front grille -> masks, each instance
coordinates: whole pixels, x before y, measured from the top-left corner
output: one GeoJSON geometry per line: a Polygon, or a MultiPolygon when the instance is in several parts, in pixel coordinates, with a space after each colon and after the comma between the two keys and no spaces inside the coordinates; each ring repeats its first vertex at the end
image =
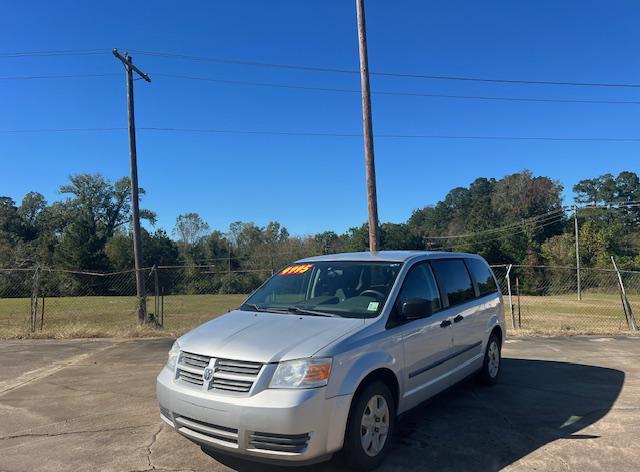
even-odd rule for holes
{"type": "Polygon", "coordinates": [[[224,359],[219,359],[216,363],[216,371],[219,372],[257,376],[262,366],[262,364],[254,362],[241,361],[237,361],[224,359]]]}
{"type": "Polygon", "coordinates": [[[232,380],[226,379],[214,378],[210,385],[210,389],[225,390],[229,391],[244,392],[248,392],[251,388],[253,382],[251,381],[232,380]]]}
{"type": "MultiPolygon", "coordinates": [[[[251,389],[257,378],[262,368],[263,364],[256,362],[225,359],[215,359],[213,363],[213,374],[211,380],[207,384],[208,390],[216,390],[240,393],[248,393],[251,389]]],[[[176,379],[191,385],[202,387],[206,384],[203,376],[204,371],[211,363],[212,357],[183,351],[180,355],[177,372],[176,379]]]]}
{"type": "Polygon", "coordinates": [[[180,363],[184,365],[201,369],[208,367],[211,357],[186,352],[182,352],[180,358],[180,363]]]}
{"type": "Polygon", "coordinates": [[[262,367],[261,363],[247,361],[243,361],[224,359],[217,359],[215,364],[213,377],[209,387],[211,389],[245,393],[249,392],[255,381],[262,367]]]}
{"type": "Polygon", "coordinates": [[[203,386],[204,382],[202,374],[198,374],[188,371],[179,368],[177,372],[177,379],[187,383],[199,386],[203,386]]]}
{"type": "Polygon", "coordinates": [[[298,434],[280,434],[259,432],[255,432],[250,435],[249,442],[252,447],[256,449],[294,453],[301,453],[307,448],[310,437],[310,433],[298,434]]]}
{"type": "Polygon", "coordinates": [[[227,446],[237,447],[238,443],[238,430],[236,429],[212,424],[181,416],[177,416],[174,421],[179,432],[193,439],[206,442],[221,443],[227,446]]]}

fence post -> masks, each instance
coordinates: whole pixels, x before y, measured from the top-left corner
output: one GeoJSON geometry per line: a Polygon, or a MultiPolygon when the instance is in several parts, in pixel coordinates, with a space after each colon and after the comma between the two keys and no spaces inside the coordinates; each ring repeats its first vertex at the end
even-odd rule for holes
{"type": "Polygon", "coordinates": [[[164,286],[161,287],[160,302],[161,322],[161,326],[164,327],[164,286]]]}
{"type": "Polygon", "coordinates": [[[512,321],[512,325],[513,329],[516,329],[515,315],[514,310],[512,296],[511,284],[510,279],[510,273],[512,268],[512,264],[509,264],[506,275],[508,294],[509,304],[512,321]]]}
{"type": "Polygon", "coordinates": [[[30,309],[30,331],[35,333],[37,326],[38,304],[38,297],[40,277],[40,266],[36,265],[34,272],[33,278],[30,309]]]}
{"type": "Polygon", "coordinates": [[[152,272],[154,276],[154,310],[155,324],[162,326],[160,319],[160,312],[159,291],[158,272],[157,265],[152,266],[152,272]]]}
{"type": "Polygon", "coordinates": [[[628,300],[622,277],[617,265],[613,256],[611,256],[611,260],[615,271],[616,271],[618,279],[622,304],[626,319],[630,330],[637,331],[638,329],[637,325],[636,325],[631,306],[628,300]]]}
{"type": "Polygon", "coordinates": [[[579,244],[579,235],[578,220],[577,213],[578,209],[577,205],[574,205],[574,220],[575,240],[576,262],[576,270],[577,292],[577,296],[578,300],[582,300],[581,281],[580,263],[579,244]]]}
{"type": "Polygon", "coordinates": [[[519,278],[517,275],[515,280],[516,282],[517,303],[518,307],[518,328],[521,329],[521,303],[519,285],[519,278]]]}
{"type": "Polygon", "coordinates": [[[45,298],[44,293],[41,298],[42,300],[41,314],[40,327],[40,331],[44,330],[43,329],[44,320],[45,310],[45,298]]]}

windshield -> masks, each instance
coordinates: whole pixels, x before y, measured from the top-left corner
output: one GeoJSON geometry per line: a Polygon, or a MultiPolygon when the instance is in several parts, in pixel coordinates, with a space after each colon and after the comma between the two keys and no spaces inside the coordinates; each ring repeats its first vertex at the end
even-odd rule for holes
{"type": "Polygon", "coordinates": [[[401,267],[401,263],[379,262],[371,263],[340,261],[324,261],[311,263],[294,264],[286,267],[271,278],[251,296],[240,308],[247,310],[344,317],[369,318],[377,316],[382,308],[401,267]]]}

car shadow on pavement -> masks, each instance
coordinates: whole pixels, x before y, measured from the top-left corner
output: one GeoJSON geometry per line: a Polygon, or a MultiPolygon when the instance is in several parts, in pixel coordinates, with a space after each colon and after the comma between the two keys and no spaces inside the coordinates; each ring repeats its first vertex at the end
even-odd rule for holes
{"type": "MultiPolygon", "coordinates": [[[[598,421],[611,409],[623,386],[625,374],[620,370],[562,362],[505,358],[498,384],[491,387],[480,386],[471,379],[464,381],[405,414],[398,421],[388,457],[379,470],[450,470],[497,471],[555,440],[563,438],[578,440],[595,437],[577,432],[598,421]]],[[[292,470],[247,461],[202,449],[212,458],[230,468],[241,472],[292,470]]],[[[339,453],[330,462],[299,468],[307,472],[345,470],[339,453]]]]}

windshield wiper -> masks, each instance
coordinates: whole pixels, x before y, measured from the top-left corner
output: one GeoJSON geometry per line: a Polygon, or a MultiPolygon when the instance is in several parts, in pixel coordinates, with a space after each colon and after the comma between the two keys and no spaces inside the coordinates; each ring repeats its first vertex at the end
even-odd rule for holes
{"type": "Polygon", "coordinates": [[[253,311],[273,313],[288,314],[290,313],[315,316],[332,317],[338,317],[340,316],[330,313],[306,309],[294,306],[284,307],[265,307],[255,304],[249,303],[245,303],[240,306],[240,309],[248,308],[253,311]]]}
{"type": "Polygon", "coordinates": [[[240,306],[240,309],[244,309],[245,307],[250,309],[253,311],[263,312],[267,312],[269,311],[267,308],[259,306],[260,305],[249,303],[245,303],[240,306]]]}
{"type": "Polygon", "coordinates": [[[288,312],[298,314],[309,315],[313,316],[334,317],[338,317],[340,316],[335,314],[319,311],[306,309],[295,306],[290,306],[285,308],[288,312]]]}

